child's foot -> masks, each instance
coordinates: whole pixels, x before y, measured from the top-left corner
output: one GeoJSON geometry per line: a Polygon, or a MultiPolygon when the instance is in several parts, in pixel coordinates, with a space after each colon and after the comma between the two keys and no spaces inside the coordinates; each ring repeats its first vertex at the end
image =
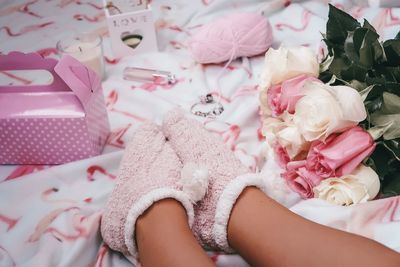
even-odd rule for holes
{"type": "Polygon", "coordinates": [[[206,194],[202,201],[195,205],[195,219],[193,230],[196,236],[203,245],[212,249],[221,249],[228,252],[232,251],[229,246],[227,239],[227,226],[231,210],[236,200],[244,189],[249,186],[255,186],[261,189],[264,188],[263,182],[257,175],[249,174],[249,170],[244,166],[240,162],[222,141],[221,139],[207,131],[199,122],[185,118],[180,110],[173,110],[168,113],[164,119],[163,128],[164,135],[168,138],[169,142],[185,166],[197,166],[200,170],[205,169],[208,171],[209,186],[206,194]]]}
{"type": "Polygon", "coordinates": [[[113,249],[133,257],[137,259],[137,249],[135,241],[135,224],[139,216],[145,212],[152,204],[162,199],[171,198],[179,201],[186,210],[191,227],[193,220],[193,206],[186,193],[181,192],[178,182],[180,180],[182,165],[175,152],[166,141],[165,137],[161,132],[158,126],[150,123],[146,123],[137,130],[133,138],[126,148],[120,167],[118,178],[115,186],[104,212],[101,225],[101,233],[106,243],[113,249]]]}

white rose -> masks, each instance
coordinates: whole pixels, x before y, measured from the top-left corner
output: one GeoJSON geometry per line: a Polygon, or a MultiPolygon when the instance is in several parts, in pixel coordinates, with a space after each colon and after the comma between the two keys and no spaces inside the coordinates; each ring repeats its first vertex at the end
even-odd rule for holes
{"type": "Polygon", "coordinates": [[[363,203],[374,198],[378,194],[380,187],[379,177],[372,168],[360,164],[351,174],[343,176],[339,178],[329,178],[324,180],[317,186],[313,190],[316,198],[323,199],[338,205],[348,205],[360,203],[363,203]]]}
{"type": "Polygon", "coordinates": [[[259,99],[261,111],[261,116],[262,114],[263,118],[267,118],[271,116],[272,114],[272,112],[270,108],[268,103],[268,99],[267,95],[266,90],[262,90],[259,95],[259,99]]]}
{"type": "Polygon", "coordinates": [[[281,120],[281,119],[270,117],[268,117],[263,120],[263,124],[262,129],[261,131],[263,136],[266,138],[267,142],[271,144],[276,141],[276,135],[279,131],[285,127],[286,127],[284,121],[281,120]]]}
{"type": "Polygon", "coordinates": [[[276,135],[278,143],[285,149],[290,159],[292,160],[297,156],[303,151],[306,151],[309,147],[309,143],[305,141],[305,140],[295,125],[291,125],[286,127],[279,131],[278,131],[276,135]]]}
{"type": "Polygon", "coordinates": [[[261,75],[261,79],[260,86],[261,90],[265,92],[271,85],[279,84],[283,81],[297,76],[303,74],[307,74],[316,77],[319,75],[319,64],[315,54],[309,47],[298,46],[300,47],[293,47],[289,48],[281,47],[277,50],[270,48],[265,55],[265,60],[264,69],[261,75]]]}
{"type": "Polygon", "coordinates": [[[307,82],[303,87],[305,95],[296,103],[293,121],[301,133],[307,141],[313,141],[321,138],[324,139],[332,133],[341,132],[350,127],[355,126],[366,118],[367,114],[361,97],[355,89],[347,86],[330,86],[325,84],[314,82],[307,82]]]}
{"type": "Polygon", "coordinates": [[[293,122],[293,115],[285,112],[280,119],[271,117],[264,119],[263,124],[262,133],[266,138],[267,142],[272,146],[276,141],[285,149],[290,159],[293,159],[303,151],[307,150],[309,146],[309,142],[306,141],[301,134],[296,126],[293,122]]]}

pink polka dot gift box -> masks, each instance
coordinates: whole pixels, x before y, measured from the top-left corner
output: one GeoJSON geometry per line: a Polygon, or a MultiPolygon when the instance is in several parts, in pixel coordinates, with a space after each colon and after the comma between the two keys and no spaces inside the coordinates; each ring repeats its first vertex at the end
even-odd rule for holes
{"type": "Polygon", "coordinates": [[[34,53],[25,54],[18,52],[12,52],[7,55],[0,55],[0,71],[23,70],[44,70],[51,74],[53,82],[43,85],[0,85],[0,164],[60,164],[95,156],[101,153],[109,132],[109,123],[100,79],[95,72],[83,65],[71,56],[65,55],[59,60],[48,58],[43,58],[39,55],[34,53]]]}

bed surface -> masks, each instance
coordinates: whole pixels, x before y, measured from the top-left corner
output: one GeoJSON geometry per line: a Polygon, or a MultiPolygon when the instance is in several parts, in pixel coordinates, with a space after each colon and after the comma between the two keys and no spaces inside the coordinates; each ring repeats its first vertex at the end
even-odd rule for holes
{"type": "MultiPolygon", "coordinates": [[[[269,17],[274,33],[273,47],[277,48],[281,42],[287,45],[307,45],[320,54],[320,32],[324,32],[328,10],[327,1],[292,1],[284,0],[268,1],[246,0],[162,0],[152,1],[155,15],[160,52],[126,58],[119,60],[112,55],[101,1],[69,0],[8,0],[0,2],[0,53],[6,53],[13,50],[28,52],[36,51],[45,56],[55,57],[55,43],[72,31],[96,32],[104,37],[107,78],[102,82],[112,131],[102,155],[89,159],[58,166],[0,166],[0,266],[130,266],[129,262],[121,255],[110,250],[102,242],[99,232],[99,223],[104,205],[112,189],[118,170],[124,147],[137,127],[145,120],[153,120],[160,124],[164,113],[178,105],[188,111],[190,107],[199,97],[215,87],[216,77],[223,65],[198,65],[192,59],[184,44],[200,25],[232,12],[244,11],[263,12],[269,17]],[[123,81],[122,70],[127,66],[144,67],[170,71],[176,74],[179,82],[173,86],[158,86],[154,84],[123,81]]],[[[295,193],[289,191],[278,177],[274,163],[269,161],[262,167],[264,159],[260,156],[263,146],[259,131],[257,80],[263,64],[263,55],[249,59],[237,60],[231,63],[220,82],[225,112],[216,120],[202,120],[207,129],[220,135],[240,160],[252,170],[262,170],[270,191],[275,193],[277,199],[297,213],[310,219],[330,226],[370,237],[400,252],[400,196],[348,207],[333,206],[317,199],[300,200],[295,193]]],[[[396,35],[400,27],[400,8],[373,8],[354,6],[348,0],[335,0],[335,4],[358,18],[366,17],[385,39],[396,35]]],[[[209,252],[219,266],[239,267],[248,265],[238,256],[209,252]]],[[[0,79],[13,79],[1,73],[0,79]]]]}

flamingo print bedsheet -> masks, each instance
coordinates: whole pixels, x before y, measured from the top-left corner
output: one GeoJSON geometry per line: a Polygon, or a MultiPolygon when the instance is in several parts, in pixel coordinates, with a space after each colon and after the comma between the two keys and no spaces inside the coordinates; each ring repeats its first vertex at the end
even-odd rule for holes
{"type": "MultiPolygon", "coordinates": [[[[263,173],[271,195],[296,213],[317,222],[372,238],[400,252],[400,197],[394,197],[348,207],[334,206],[317,199],[303,200],[285,187],[272,160],[262,155],[263,143],[260,128],[257,86],[257,80],[263,64],[263,55],[236,60],[224,71],[220,80],[221,91],[216,90],[216,78],[224,65],[202,65],[195,63],[186,47],[187,40],[201,25],[229,13],[243,11],[264,13],[270,20],[274,33],[274,48],[282,43],[286,45],[303,45],[311,47],[320,55],[320,33],[324,32],[328,10],[327,1],[253,0],[152,0],[160,52],[119,59],[113,57],[111,49],[101,0],[2,0],[0,4],[0,54],[15,50],[27,52],[37,52],[46,57],[57,57],[56,42],[72,32],[95,32],[103,37],[106,66],[106,78],[103,83],[105,97],[112,130],[102,155],[92,158],[57,166],[0,166],[0,266],[104,266],[131,266],[130,262],[121,254],[111,251],[102,241],[99,231],[102,210],[114,184],[125,145],[136,128],[145,120],[152,120],[160,123],[164,113],[175,106],[179,106],[188,111],[191,105],[206,93],[220,94],[225,110],[216,120],[202,120],[207,129],[219,135],[249,169],[263,173]],[[152,83],[129,82],[123,79],[122,72],[126,66],[142,67],[170,71],[177,75],[178,84],[162,86],[152,83]]],[[[400,30],[400,8],[368,7],[366,1],[335,0],[331,2],[360,19],[365,17],[375,26],[384,38],[393,37],[400,30]]],[[[209,252],[210,257],[220,266],[248,266],[240,256],[209,252]]],[[[34,82],[37,77],[23,77],[0,71],[0,79],[27,84],[34,82]]]]}

